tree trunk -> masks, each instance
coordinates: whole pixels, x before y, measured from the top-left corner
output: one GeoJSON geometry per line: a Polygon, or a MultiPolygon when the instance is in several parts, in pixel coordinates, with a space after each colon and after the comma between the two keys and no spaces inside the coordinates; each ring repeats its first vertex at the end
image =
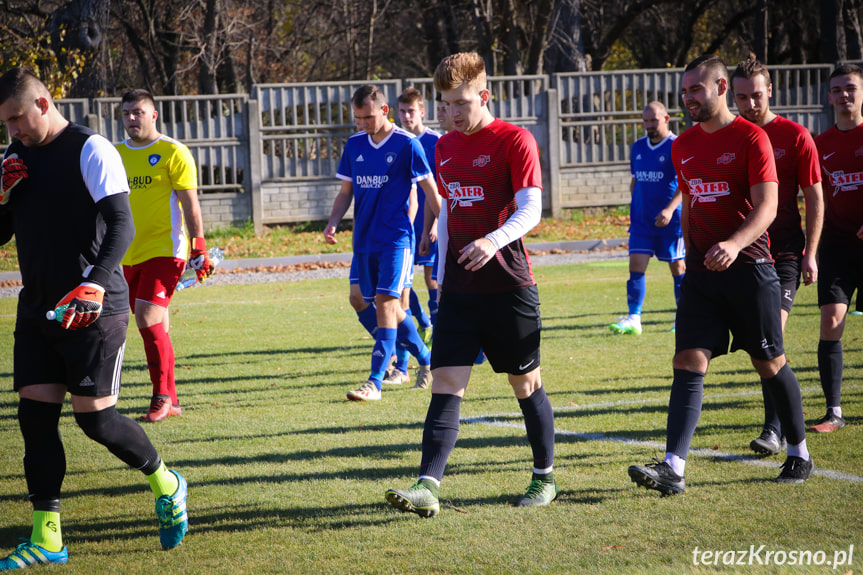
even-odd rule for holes
{"type": "Polygon", "coordinates": [[[52,48],[58,56],[58,62],[62,67],[67,65],[65,54],[69,51],[80,51],[86,58],[86,63],[70,89],[69,97],[86,97],[103,96],[108,92],[107,79],[107,46],[106,37],[109,19],[109,0],[73,0],[53,12],[50,30],[52,48]]]}
{"type": "Polygon", "coordinates": [[[758,60],[766,65],[768,62],[767,46],[768,36],[768,11],[767,0],[757,0],[757,10],[755,20],[755,24],[753,50],[758,60]]]}
{"type": "Polygon", "coordinates": [[[580,0],[556,0],[552,18],[549,25],[550,33],[545,55],[545,71],[549,74],[577,71],[587,71],[587,65],[585,57],[581,26],[580,7],[580,0]]]}
{"type": "Polygon", "coordinates": [[[839,39],[841,32],[840,12],[841,0],[821,0],[821,36],[822,40],[821,45],[821,58],[824,63],[835,63],[845,56],[840,52],[839,39]]]}
{"type": "Polygon", "coordinates": [[[859,1],[851,0],[844,0],[843,5],[843,15],[845,44],[847,52],[846,56],[848,60],[856,61],[863,58],[863,51],[861,51],[861,30],[858,15],[859,1]]]}
{"type": "Polygon", "coordinates": [[[198,60],[199,74],[199,94],[218,94],[217,72],[219,60],[216,40],[218,36],[217,32],[219,12],[219,0],[206,0],[206,7],[203,32],[206,43],[198,60]]]}
{"type": "Polygon", "coordinates": [[[553,0],[539,0],[537,3],[537,17],[530,35],[528,53],[525,65],[525,74],[533,75],[542,73],[541,67],[543,55],[547,41],[553,6],[553,0]]]}

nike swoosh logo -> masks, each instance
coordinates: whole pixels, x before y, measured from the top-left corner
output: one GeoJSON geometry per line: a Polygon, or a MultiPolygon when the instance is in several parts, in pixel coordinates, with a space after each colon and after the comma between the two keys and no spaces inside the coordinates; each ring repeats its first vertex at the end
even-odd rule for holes
{"type": "Polygon", "coordinates": [[[525,370],[526,369],[533,364],[535,360],[532,360],[526,364],[522,365],[519,365],[519,371],[525,370]]]}
{"type": "Polygon", "coordinates": [[[440,162],[440,166],[442,166],[444,165],[452,159],[452,157],[445,159],[440,162]]]}
{"type": "Polygon", "coordinates": [[[688,162],[693,159],[694,159],[694,156],[681,161],[681,164],[684,164],[688,162]]]}
{"type": "Polygon", "coordinates": [[[836,152],[834,152],[829,154],[828,154],[823,157],[824,161],[825,160],[831,157],[831,156],[835,155],[836,152]]]}

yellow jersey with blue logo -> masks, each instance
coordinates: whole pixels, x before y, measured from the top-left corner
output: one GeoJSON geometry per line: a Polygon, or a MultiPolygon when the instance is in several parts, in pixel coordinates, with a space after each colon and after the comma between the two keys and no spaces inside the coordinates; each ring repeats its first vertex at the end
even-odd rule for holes
{"type": "Polygon", "coordinates": [[[124,164],[130,189],[130,201],[136,232],[135,237],[122,261],[123,265],[135,265],[156,257],[169,257],[187,259],[189,244],[182,208],[175,190],[197,189],[197,172],[193,156],[185,145],[163,134],[158,140],[144,147],[134,147],[132,142],[128,139],[116,145],[124,164]]]}

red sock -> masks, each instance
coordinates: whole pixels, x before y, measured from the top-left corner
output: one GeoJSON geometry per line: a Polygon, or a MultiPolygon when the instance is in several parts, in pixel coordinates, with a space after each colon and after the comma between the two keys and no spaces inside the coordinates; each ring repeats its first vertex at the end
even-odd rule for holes
{"type": "Polygon", "coordinates": [[[160,323],[148,327],[139,329],[143,339],[145,352],[151,381],[153,386],[153,395],[162,395],[171,397],[172,403],[176,403],[176,391],[172,396],[169,384],[169,374],[173,375],[173,361],[174,357],[172,345],[169,337],[162,324],[160,323]]]}

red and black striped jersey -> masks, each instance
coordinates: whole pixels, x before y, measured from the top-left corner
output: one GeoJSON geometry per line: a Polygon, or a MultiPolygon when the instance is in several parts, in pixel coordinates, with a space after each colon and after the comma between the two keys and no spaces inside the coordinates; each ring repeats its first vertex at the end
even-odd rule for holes
{"type": "Polygon", "coordinates": [[[863,224],[863,124],[850,131],[841,131],[834,125],[815,139],[824,176],[825,219],[822,237],[825,242],[855,246],[859,246],[861,241],[856,235],[863,224]]]}

